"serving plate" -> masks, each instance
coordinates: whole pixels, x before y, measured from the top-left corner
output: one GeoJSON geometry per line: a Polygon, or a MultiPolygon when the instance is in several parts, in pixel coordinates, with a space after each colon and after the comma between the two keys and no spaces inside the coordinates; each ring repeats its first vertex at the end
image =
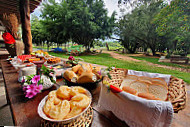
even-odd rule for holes
{"type": "Polygon", "coordinates": [[[69,123],[73,121],[79,117],[89,109],[92,101],[92,96],[90,92],[86,89],[87,93],[86,95],[89,97],[90,97],[90,102],[86,109],[85,109],[79,114],[71,118],[66,119],[62,120],[58,120],[52,119],[46,116],[46,115],[43,110],[43,108],[48,97],[48,95],[44,97],[41,101],[38,106],[38,113],[41,118],[48,121],[53,122],[63,122],[61,123],[65,124],[69,123]]]}

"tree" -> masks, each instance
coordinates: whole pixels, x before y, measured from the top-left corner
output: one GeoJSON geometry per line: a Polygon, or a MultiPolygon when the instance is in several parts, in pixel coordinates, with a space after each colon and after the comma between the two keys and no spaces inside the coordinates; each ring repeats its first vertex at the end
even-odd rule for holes
{"type": "Polygon", "coordinates": [[[174,46],[174,50],[178,48],[181,49],[183,49],[186,53],[190,45],[190,23],[190,2],[187,0],[174,0],[169,5],[164,8],[158,13],[154,19],[153,24],[154,22],[157,26],[157,28],[156,30],[160,36],[168,36],[166,37],[170,38],[170,42],[169,46],[172,47],[173,44],[174,46]]]}
{"type": "Polygon", "coordinates": [[[120,39],[125,48],[127,48],[130,52],[134,53],[139,44],[140,45],[141,45],[149,47],[152,51],[153,55],[156,55],[156,50],[157,50],[160,43],[160,40],[158,35],[156,31],[156,24],[155,26],[152,22],[152,20],[157,13],[159,12],[163,5],[162,6],[162,1],[157,1],[159,2],[153,2],[146,4],[146,3],[135,8],[131,13],[132,14],[127,14],[119,21],[118,34],[120,37],[120,39]]]}
{"type": "Polygon", "coordinates": [[[111,17],[107,17],[107,11],[104,7],[104,4],[102,0],[64,0],[60,2],[62,3],[56,3],[55,0],[50,0],[43,4],[43,6],[42,17],[44,21],[43,21],[46,27],[45,27],[52,37],[53,40],[58,43],[59,42],[65,42],[69,40],[71,38],[73,42],[84,45],[89,51],[91,46],[92,47],[94,43],[93,43],[95,39],[103,39],[106,37],[110,37],[114,26],[115,17],[115,13],[113,13],[111,17]]]}

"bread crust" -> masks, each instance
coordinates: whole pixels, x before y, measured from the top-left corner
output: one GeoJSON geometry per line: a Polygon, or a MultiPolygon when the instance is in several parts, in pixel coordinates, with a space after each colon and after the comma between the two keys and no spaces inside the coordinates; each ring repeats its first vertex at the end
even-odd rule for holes
{"type": "Polygon", "coordinates": [[[157,98],[153,95],[149,93],[138,93],[138,95],[136,96],[150,100],[162,100],[158,98],[157,98]]]}
{"type": "Polygon", "coordinates": [[[128,86],[124,86],[123,85],[122,90],[131,94],[136,95],[137,91],[135,89],[131,88],[128,86]]]}

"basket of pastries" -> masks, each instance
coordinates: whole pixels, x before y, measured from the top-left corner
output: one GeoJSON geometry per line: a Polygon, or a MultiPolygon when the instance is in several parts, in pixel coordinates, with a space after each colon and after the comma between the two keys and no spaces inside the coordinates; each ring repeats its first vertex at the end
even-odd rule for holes
{"type": "Polygon", "coordinates": [[[60,86],[57,90],[52,90],[54,91],[49,92],[49,94],[42,99],[38,106],[38,113],[41,118],[43,118],[44,122],[49,123],[57,123],[66,124],[74,122],[77,119],[81,117],[86,112],[91,108],[90,104],[91,106],[92,97],[89,91],[82,87],[77,86],[73,87],[64,86],[60,86]]]}
{"type": "Polygon", "coordinates": [[[102,77],[99,72],[100,72],[101,68],[102,67],[97,66],[93,66],[90,64],[79,64],[75,66],[70,69],[66,70],[63,75],[63,76],[65,80],[67,85],[74,86],[80,86],[84,87],[88,89],[92,89],[96,88],[99,82],[101,81],[102,77]]]}
{"type": "Polygon", "coordinates": [[[117,68],[109,72],[112,78],[104,77],[103,79],[103,83],[107,83],[121,89],[126,92],[132,94],[136,96],[150,100],[155,100],[170,101],[173,107],[174,112],[176,113],[181,110],[185,108],[187,96],[185,88],[185,82],[181,79],[172,76],[167,80],[169,80],[168,83],[162,78],[157,78],[149,76],[142,76],[132,75],[126,72],[130,70],[123,69],[117,68]]]}

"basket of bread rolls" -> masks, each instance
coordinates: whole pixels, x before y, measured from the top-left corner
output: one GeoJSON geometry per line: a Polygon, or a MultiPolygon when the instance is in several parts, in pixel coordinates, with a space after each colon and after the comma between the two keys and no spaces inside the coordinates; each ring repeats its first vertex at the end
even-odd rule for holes
{"type": "Polygon", "coordinates": [[[70,69],[66,70],[63,75],[64,80],[65,78],[66,84],[66,85],[71,86],[80,86],[84,87],[88,89],[92,89],[96,88],[98,84],[102,79],[102,77],[99,72],[100,72],[101,68],[102,67],[97,66],[93,66],[90,64],[79,64],[75,66],[70,69]]]}
{"type": "Polygon", "coordinates": [[[172,103],[174,112],[176,113],[181,110],[185,108],[186,103],[187,95],[185,88],[185,82],[181,79],[171,76],[169,83],[167,85],[166,81],[161,78],[151,78],[146,76],[142,76],[132,75],[127,74],[127,70],[125,69],[121,69],[117,68],[111,71],[110,70],[111,79],[107,77],[104,77],[103,79],[103,83],[105,82],[111,85],[113,85],[121,89],[126,92],[139,97],[150,100],[156,100],[169,101],[172,103]]]}
{"type": "Polygon", "coordinates": [[[78,118],[89,109],[92,101],[92,97],[90,92],[84,88],[79,86],[70,87],[66,86],[60,86],[59,89],[49,92],[49,94],[42,99],[38,106],[38,113],[40,117],[47,121],[55,123],[60,122],[63,124],[71,123],[72,122],[78,118]]]}

